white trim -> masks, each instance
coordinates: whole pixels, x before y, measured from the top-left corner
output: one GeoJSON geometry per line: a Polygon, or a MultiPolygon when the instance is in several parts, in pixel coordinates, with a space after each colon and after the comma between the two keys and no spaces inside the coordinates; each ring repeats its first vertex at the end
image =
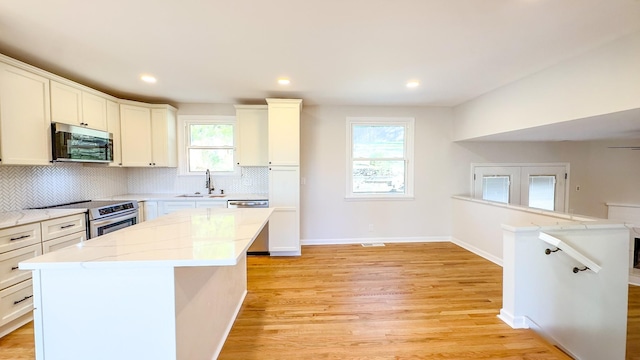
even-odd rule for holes
{"type": "Polygon", "coordinates": [[[411,117],[371,117],[364,116],[360,117],[346,117],[346,150],[345,199],[350,201],[367,200],[399,200],[403,199],[414,200],[414,149],[415,127],[415,118],[411,117]],[[398,126],[403,125],[405,128],[405,152],[404,156],[405,160],[405,191],[401,194],[397,194],[383,193],[379,194],[365,193],[363,194],[353,193],[352,165],[353,163],[352,154],[352,129],[354,124],[368,124],[398,126]]]}
{"type": "Polygon", "coordinates": [[[200,121],[216,123],[232,124],[234,128],[234,171],[226,172],[212,172],[212,175],[219,176],[239,176],[240,174],[239,168],[236,164],[235,157],[237,146],[238,135],[236,117],[234,116],[208,115],[178,115],[177,120],[178,171],[178,176],[196,176],[200,177],[204,176],[204,172],[189,172],[187,168],[188,167],[186,151],[186,136],[185,127],[187,122],[198,122],[200,121]]]}
{"type": "Polygon", "coordinates": [[[444,236],[439,236],[435,237],[408,237],[396,238],[398,237],[390,238],[348,238],[326,239],[301,239],[301,245],[307,245],[311,246],[318,245],[348,245],[366,243],[420,243],[443,242],[450,242],[450,237],[444,236]]]}
{"type": "Polygon", "coordinates": [[[458,239],[452,237],[451,242],[465,249],[466,250],[486,259],[503,268],[503,260],[491,254],[476,247],[458,239]]]}
{"type": "Polygon", "coordinates": [[[497,317],[500,319],[512,328],[515,329],[529,329],[529,323],[530,325],[529,319],[525,316],[514,316],[507,311],[503,307],[497,317]]]}

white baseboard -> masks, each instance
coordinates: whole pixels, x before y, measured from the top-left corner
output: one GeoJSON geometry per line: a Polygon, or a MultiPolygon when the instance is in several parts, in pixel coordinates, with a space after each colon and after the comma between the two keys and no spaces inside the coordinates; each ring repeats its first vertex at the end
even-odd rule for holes
{"type": "Polygon", "coordinates": [[[502,267],[503,267],[503,260],[493,255],[474,246],[455,238],[451,238],[451,242],[469,251],[490,261],[502,267]]]}
{"type": "Polygon", "coordinates": [[[368,243],[412,243],[435,242],[449,242],[451,241],[450,237],[416,237],[372,238],[351,238],[329,239],[301,239],[301,245],[346,245],[368,243]]]}
{"type": "Polygon", "coordinates": [[[501,320],[514,329],[529,329],[529,322],[527,317],[523,316],[514,316],[505,310],[501,308],[499,315],[497,315],[501,320]]]}

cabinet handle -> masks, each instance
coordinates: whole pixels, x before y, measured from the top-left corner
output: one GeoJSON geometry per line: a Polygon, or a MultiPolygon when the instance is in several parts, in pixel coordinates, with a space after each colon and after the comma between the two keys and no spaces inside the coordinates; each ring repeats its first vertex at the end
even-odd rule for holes
{"type": "Polygon", "coordinates": [[[24,235],[14,238],[10,238],[10,241],[20,240],[26,238],[28,238],[32,235],[24,235]]]}
{"type": "Polygon", "coordinates": [[[149,163],[150,167],[152,164],[153,163],[149,163]]]}
{"type": "Polygon", "coordinates": [[[27,296],[20,300],[14,301],[13,305],[16,305],[27,300],[28,300],[28,299],[33,297],[33,295],[28,295],[30,296],[27,296]]]}
{"type": "Polygon", "coordinates": [[[17,266],[13,267],[11,267],[11,271],[19,269],[19,267],[17,266]]]}
{"type": "Polygon", "coordinates": [[[75,226],[75,224],[68,224],[70,225],[61,226],[60,229],[64,229],[69,228],[75,226]]]}

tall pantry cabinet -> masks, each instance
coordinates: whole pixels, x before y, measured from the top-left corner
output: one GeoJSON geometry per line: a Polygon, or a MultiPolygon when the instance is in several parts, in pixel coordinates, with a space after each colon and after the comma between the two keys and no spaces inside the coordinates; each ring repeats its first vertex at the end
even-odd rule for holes
{"type": "Polygon", "coordinates": [[[269,250],[272,255],[301,255],[300,234],[300,117],[302,99],[278,99],[268,98],[268,118],[269,194],[270,206],[274,211],[269,221],[269,250]]]}

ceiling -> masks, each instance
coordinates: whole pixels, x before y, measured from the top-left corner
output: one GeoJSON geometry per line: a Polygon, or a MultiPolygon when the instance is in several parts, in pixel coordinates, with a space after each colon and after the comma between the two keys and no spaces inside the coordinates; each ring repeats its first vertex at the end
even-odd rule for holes
{"type": "Polygon", "coordinates": [[[114,95],[135,100],[176,103],[262,103],[266,97],[300,97],[309,105],[453,106],[633,32],[640,31],[640,0],[332,0],[316,1],[286,0],[181,0],[94,0],[0,0],[0,52],[52,72],[114,95]],[[152,85],[141,82],[139,76],[146,73],[156,76],[159,82],[152,85]],[[292,82],[286,86],[278,85],[276,79],[287,76],[292,82]],[[411,90],[404,85],[415,78],[421,85],[411,90]]]}

